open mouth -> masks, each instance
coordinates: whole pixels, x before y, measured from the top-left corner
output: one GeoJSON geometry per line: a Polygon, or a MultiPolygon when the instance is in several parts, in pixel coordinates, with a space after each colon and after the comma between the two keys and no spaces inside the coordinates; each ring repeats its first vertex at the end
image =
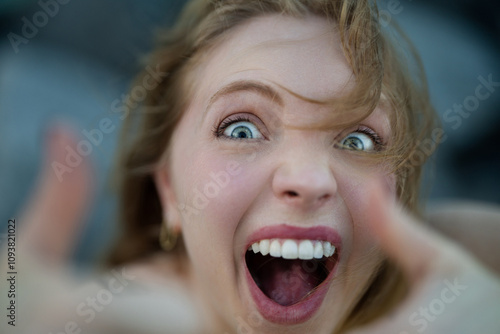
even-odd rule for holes
{"type": "Polygon", "coordinates": [[[329,241],[313,240],[275,239],[266,239],[253,243],[245,255],[246,264],[250,274],[258,288],[270,299],[282,306],[292,306],[306,299],[315,292],[318,288],[327,278],[337,262],[338,258],[335,247],[329,241]]]}

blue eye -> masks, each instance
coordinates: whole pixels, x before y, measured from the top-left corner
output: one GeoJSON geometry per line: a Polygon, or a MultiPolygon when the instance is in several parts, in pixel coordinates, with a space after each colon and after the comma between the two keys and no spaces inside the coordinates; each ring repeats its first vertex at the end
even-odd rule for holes
{"type": "Polygon", "coordinates": [[[264,138],[260,132],[254,124],[248,121],[238,121],[228,125],[224,130],[223,134],[228,137],[240,139],[259,139],[264,138]]]}
{"type": "Polygon", "coordinates": [[[341,141],[342,148],[358,151],[374,151],[378,145],[378,143],[374,137],[370,134],[366,134],[361,132],[352,132],[341,141]]]}

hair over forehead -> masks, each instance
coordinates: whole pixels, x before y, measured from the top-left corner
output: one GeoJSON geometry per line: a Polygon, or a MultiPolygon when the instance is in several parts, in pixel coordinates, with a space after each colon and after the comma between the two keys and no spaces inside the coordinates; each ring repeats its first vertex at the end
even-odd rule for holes
{"type": "MultiPolygon", "coordinates": [[[[376,15],[376,8],[367,1],[330,1],[290,0],[261,0],[255,1],[233,0],[216,0],[212,1],[193,1],[184,13],[185,20],[180,22],[190,23],[188,18],[193,19],[197,14],[200,16],[195,28],[191,29],[192,36],[187,37],[192,41],[190,50],[186,50],[187,63],[192,65],[198,63],[210,54],[207,50],[214,47],[236,27],[249,20],[259,16],[273,14],[290,16],[299,18],[311,15],[317,15],[328,20],[334,33],[339,35],[343,50],[347,60],[354,73],[355,89],[350,91],[347,95],[327,101],[318,101],[319,103],[336,105],[337,112],[332,114],[332,121],[314,125],[318,127],[327,127],[334,123],[340,127],[348,125],[366,117],[377,106],[381,91],[384,73],[382,51],[376,15]],[[348,117],[340,115],[339,110],[343,113],[349,113],[348,117]]],[[[190,81],[186,88],[193,87],[190,81]]]]}

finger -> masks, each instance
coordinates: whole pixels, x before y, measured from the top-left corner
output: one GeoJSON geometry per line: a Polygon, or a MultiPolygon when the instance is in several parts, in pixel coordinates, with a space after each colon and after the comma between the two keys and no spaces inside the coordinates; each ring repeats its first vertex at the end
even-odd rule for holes
{"type": "Polygon", "coordinates": [[[443,238],[406,213],[391,200],[389,198],[385,192],[382,185],[375,182],[369,186],[369,208],[370,216],[369,225],[386,254],[398,263],[403,269],[411,280],[418,280],[424,276],[437,265],[443,255],[450,246],[448,241],[443,238]]]}
{"type": "Polygon", "coordinates": [[[36,254],[51,262],[60,263],[70,256],[73,250],[81,222],[88,206],[92,185],[91,171],[89,162],[83,157],[78,165],[78,159],[68,160],[67,156],[71,149],[76,152],[76,141],[69,130],[59,126],[50,133],[46,146],[46,153],[38,182],[22,216],[18,222],[21,227],[22,241],[32,254],[36,254]],[[71,161],[71,167],[67,162],[71,161]]]}

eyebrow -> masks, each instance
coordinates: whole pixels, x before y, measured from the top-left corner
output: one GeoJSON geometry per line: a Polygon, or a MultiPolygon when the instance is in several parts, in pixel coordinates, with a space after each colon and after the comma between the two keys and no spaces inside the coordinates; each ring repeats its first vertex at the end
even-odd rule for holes
{"type": "Polygon", "coordinates": [[[271,100],[281,106],[284,106],[283,100],[276,90],[270,86],[257,81],[241,80],[227,84],[229,85],[224,86],[215,93],[211,97],[207,106],[205,113],[206,114],[212,105],[220,98],[237,92],[246,91],[250,91],[255,92],[264,97],[271,100]]]}

